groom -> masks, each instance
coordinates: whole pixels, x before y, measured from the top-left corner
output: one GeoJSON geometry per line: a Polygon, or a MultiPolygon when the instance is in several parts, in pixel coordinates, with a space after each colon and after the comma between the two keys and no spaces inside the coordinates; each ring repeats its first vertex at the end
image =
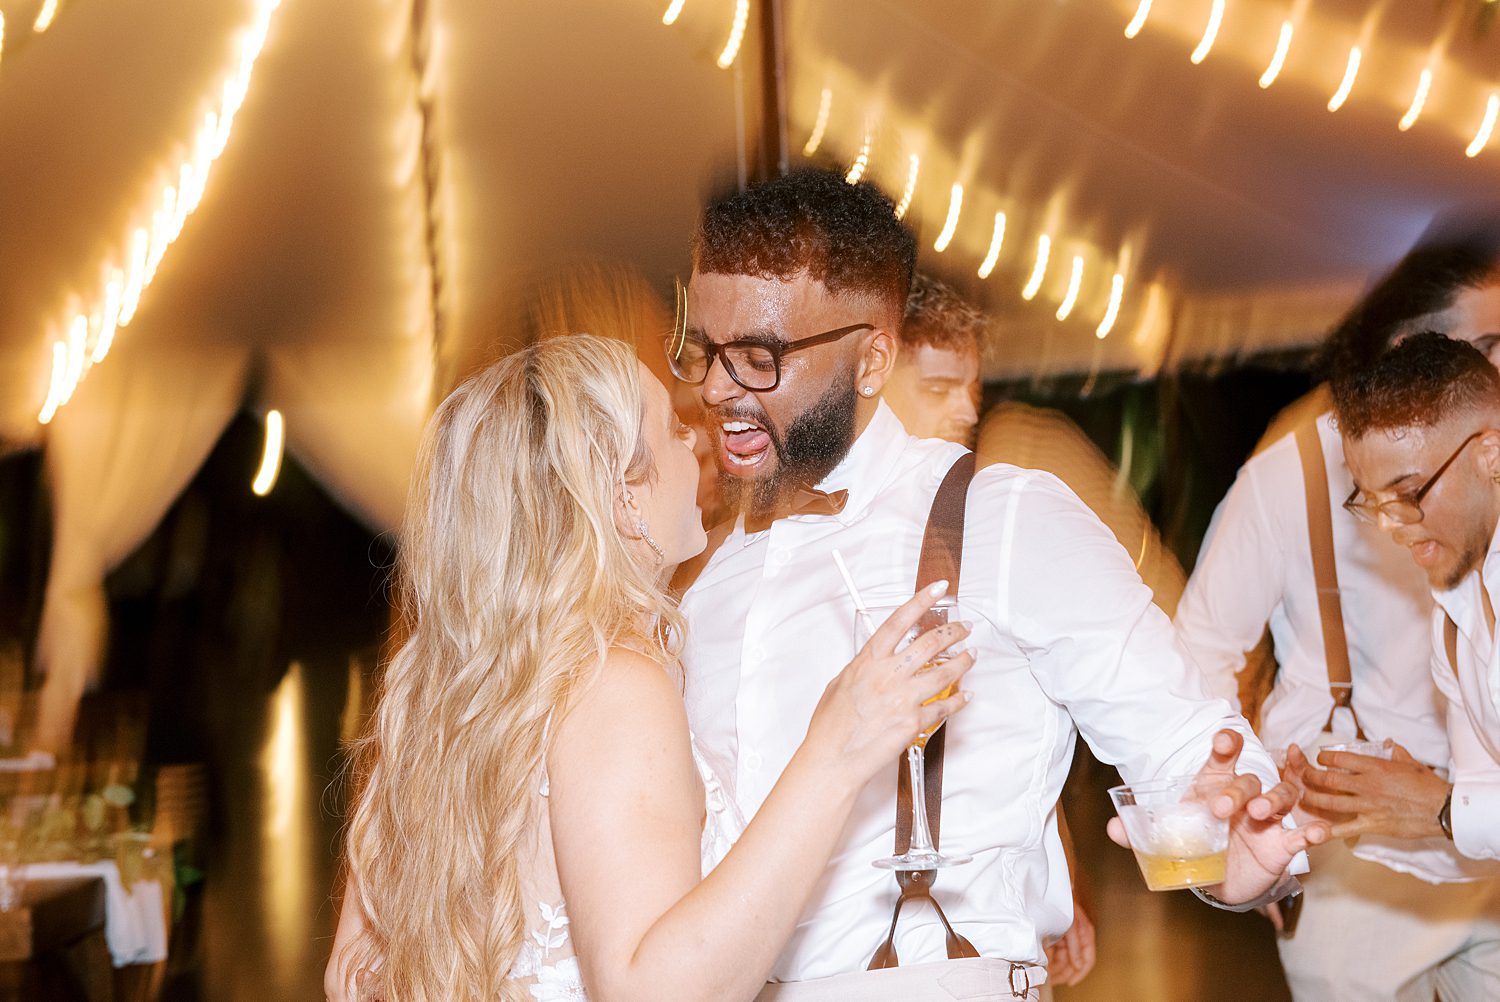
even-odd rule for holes
{"type": "MultiPolygon", "coordinates": [[[[1229,878],[1211,891],[1220,904],[1249,907],[1294,888],[1286,869],[1306,843],[1327,837],[1323,828],[1286,829],[1279,820],[1295,802],[1277,772],[1241,717],[1206,695],[1174,646],[1172,628],[1113,535],[1067,488],[1049,474],[1000,465],[979,471],[970,488],[959,596],[974,623],[977,664],[965,683],[975,699],[947,736],[941,847],[973,855],[973,863],[938,872],[934,896],[981,957],[948,961],[943,930],[932,909],[907,909],[894,943],[902,968],[864,973],[889,924],[899,889],[891,874],[870,865],[894,849],[896,766],[864,790],[811,904],[779,962],[762,999],[1032,997],[1044,977],[1042,943],[1069,928],[1072,904],[1055,812],[1077,731],[1130,782],[1207,771],[1223,776],[1215,811],[1232,817],[1229,878]]],[[[852,604],[832,557],[838,550],[869,605],[898,600],[912,592],[925,523],[938,484],[963,447],[909,436],[879,395],[892,371],[915,255],[915,241],[879,190],[821,170],[802,170],[710,204],[696,234],[684,329],[667,345],[677,377],[699,386],[726,499],[740,514],[682,601],[692,627],[685,652],[689,717],[700,746],[732,788],[746,817],[755,812],[796,749],[824,687],[854,653],[852,604]]]]}

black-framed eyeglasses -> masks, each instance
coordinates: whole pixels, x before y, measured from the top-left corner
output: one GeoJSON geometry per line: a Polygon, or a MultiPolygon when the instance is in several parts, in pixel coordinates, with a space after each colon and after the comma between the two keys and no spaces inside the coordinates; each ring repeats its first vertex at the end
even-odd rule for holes
{"type": "Polygon", "coordinates": [[[663,341],[670,368],[676,378],[687,384],[696,385],[704,382],[716,358],[723,363],[726,372],[737,385],[754,392],[767,392],[777,388],[781,378],[783,356],[793,352],[836,341],[856,331],[876,329],[871,323],[857,323],[788,342],[771,339],[739,339],[720,344],[705,340],[682,331],[665,337],[663,341]]]}
{"type": "Polygon", "coordinates": [[[1449,457],[1424,484],[1415,491],[1381,502],[1371,500],[1357,501],[1360,490],[1357,486],[1343,504],[1344,508],[1362,521],[1371,524],[1377,524],[1381,515],[1401,524],[1413,524],[1421,522],[1425,516],[1420,504],[1468,444],[1483,434],[1488,429],[1479,429],[1463,440],[1449,457]]]}

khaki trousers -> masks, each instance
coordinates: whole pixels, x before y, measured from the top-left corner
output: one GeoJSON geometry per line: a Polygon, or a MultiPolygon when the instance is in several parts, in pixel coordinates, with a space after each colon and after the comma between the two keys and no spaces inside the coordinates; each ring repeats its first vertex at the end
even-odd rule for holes
{"type": "Polygon", "coordinates": [[[1045,981],[1045,968],[988,958],[974,958],[855,973],[808,981],[767,984],[755,1002],[940,1002],[1023,999],[1037,1002],[1039,986],[1045,981]]]}
{"type": "Polygon", "coordinates": [[[1277,943],[1293,998],[1302,1002],[1432,1002],[1435,993],[1443,1002],[1471,1002],[1500,998],[1500,883],[1495,880],[1434,885],[1354,856],[1342,840],[1334,840],[1311,851],[1312,872],[1302,878],[1306,899],[1295,936],[1277,943]]]}

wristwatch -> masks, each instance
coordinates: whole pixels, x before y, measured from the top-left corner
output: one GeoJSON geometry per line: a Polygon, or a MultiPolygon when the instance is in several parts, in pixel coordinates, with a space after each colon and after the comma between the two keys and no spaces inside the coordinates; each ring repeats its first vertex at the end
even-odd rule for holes
{"type": "Polygon", "coordinates": [[[1445,798],[1437,818],[1438,824],[1444,836],[1450,841],[1454,839],[1451,814],[1452,810],[1452,803],[1453,789],[1450,785],[1448,794],[1445,798]]]}

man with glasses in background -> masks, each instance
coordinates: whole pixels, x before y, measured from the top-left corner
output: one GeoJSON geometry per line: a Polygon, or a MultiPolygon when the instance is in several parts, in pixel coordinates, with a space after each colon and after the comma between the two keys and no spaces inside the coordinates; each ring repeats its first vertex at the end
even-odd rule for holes
{"type": "MultiPolygon", "coordinates": [[[[1353,490],[1336,423],[1325,401],[1248,460],[1215,514],[1177,613],[1178,633],[1213,691],[1234,701],[1237,676],[1268,625],[1279,667],[1256,728],[1266,747],[1285,751],[1300,777],[1304,748],[1393,738],[1396,758],[1446,764],[1449,753],[1441,700],[1427,669],[1431,654],[1427,628],[1432,606],[1425,580],[1405,556],[1338,506],[1353,490]]],[[[1314,850],[1301,898],[1268,907],[1289,986],[1298,1002],[1402,998],[1430,1001],[1447,968],[1461,969],[1487,950],[1500,895],[1497,866],[1465,860],[1439,832],[1426,839],[1371,831],[1353,847],[1338,838],[1314,850]]],[[[1439,224],[1363,297],[1329,338],[1324,357],[1337,372],[1363,372],[1402,338],[1433,326],[1489,346],[1500,327],[1500,228],[1452,232],[1439,224]]],[[[1341,753],[1322,752],[1325,763],[1341,753]]]]}
{"type": "MultiPolygon", "coordinates": [[[[1447,731],[1452,753],[1447,777],[1401,753],[1391,761],[1344,754],[1324,755],[1326,770],[1315,770],[1302,760],[1288,763],[1306,787],[1309,806],[1342,818],[1334,835],[1446,839],[1471,859],[1500,859],[1500,645],[1496,644],[1493,594],[1500,586],[1497,525],[1500,521],[1500,372],[1472,345],[1431,332],[1409,338],[1367,368],[1340,374],[1332,383],[1335,411],[1355,489],[1345,507],[1404,547],[1426,578],[1436,603],[1431,620],[1431,676],[1448,704],[1447,731]]],[[[1500,998],[1500,924],[1492,901],[1476,909],[1474,943],[1451,969],[1443,999],[1500,998]]]]}
{"type": "MultiPolygon", "coordinates": [[[[1041,943],[1068,929],[1072,904],[1054,810],[1078,731],[1131,781],[1202,771],[1224,793],[1213,800],[1214,812],[1231,817],[1230,878],[1213,893],[1242,906],[1287,892],[1287,868],[1301,848],[1326,836],[1325,826],[1283,827],[1295,795],[1223,700],[1207,699],[1176,647],[1171,627],[1114,537],[1061,483],[1046,473],[995,465],[972,475],[957,596],[974,615],[977,664],[965,684],[974,701],[946,735],[940,849],[973,856],[973,861],[938,873],[934,892],[949,918],[939,921],[920,874],[901,883],[870,865],[896,844],[897,765],[861,793],[837,851],[762,1000],[1033,998],[1044,973],[1041,943]],[[909,893],[918,900],[898,927],[892,911],[909,893]],[[861,974],[873,959],[902,965],[861,974]]],[[[699,386],[726,496],[738,512],[682,601],[690,626],[683,651],[689,719],[703,754],[729,783],[745,816],[753,815],[797,746],[824,687],[853,649],[854,604],[832,558],[840,552],[868,606],[911,593],[933,496],[967,450],[957,444],[911,437],[878,395],[891,377],[916,252],[914,239],[879,190],[822,170],[802,170],[718,200],[706,209],[697,233],[683,326],[666,343],[677,378],[699,386]]]]}

